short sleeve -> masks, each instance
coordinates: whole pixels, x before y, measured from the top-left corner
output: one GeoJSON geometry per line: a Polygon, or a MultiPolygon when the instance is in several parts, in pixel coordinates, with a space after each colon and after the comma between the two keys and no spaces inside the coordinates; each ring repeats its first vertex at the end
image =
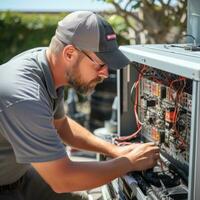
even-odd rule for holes
{"type": "Polygon", "coordinates": [[[53,117],[52,110],[47,106],[49,105],[41,102],[42,101],[32,100],[26,100],[17,103],[9,107],[2,112],[0,116],[1,124],[3,131],[3,135],[6,137],[13,147],[17,162],[20,163],[42,162],[59,159],[66,156],[66,151],[64,146],[53,124],[53,117]]]}

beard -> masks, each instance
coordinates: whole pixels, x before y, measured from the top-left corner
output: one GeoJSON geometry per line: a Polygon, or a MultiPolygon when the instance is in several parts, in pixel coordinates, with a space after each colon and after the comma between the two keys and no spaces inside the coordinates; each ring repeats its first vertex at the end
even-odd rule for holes
{"type": "Polygon", "coordinates": [[[86,95],[90,95],[94,90],[97,84],[103,82],[104,78],[100,77],[98,77],[94,79],[87,83],[82,80],[80,72],[78,62],[75,67],[74,65],[71,70],[68,72],[66,74],[67,81],[69,85],[73,88],[80,94],[86,96],[86,95]]]}
{"type": "Polygon", "coordinates": [[[72,77],[68,80],[68,82],[70,85],[72,87],[80,94],[85,96],[88,95],[92,94],[97,84],[102,82],[103,80],[102,78],[98,78],[93,80],[88,83],[84,83],[80,78],[72,77]]]}

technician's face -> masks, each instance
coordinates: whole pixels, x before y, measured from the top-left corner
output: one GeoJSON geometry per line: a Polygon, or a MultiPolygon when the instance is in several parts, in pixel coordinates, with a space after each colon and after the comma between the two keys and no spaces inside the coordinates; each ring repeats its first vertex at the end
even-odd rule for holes
{"type": "Polygon", "coordinates": [[[67,75],[68,84],[70,84],[75,90],[81,94],[85,95],[89,95],[90,94],[94,91],[95,87],[98,83],[101,83],[104,79],[108,77],[108,67],[99,60],[94,53],[88,53],[77,50],[79,54],[79,56],[76,62],[69,72],[68,70],[67,75]]]}

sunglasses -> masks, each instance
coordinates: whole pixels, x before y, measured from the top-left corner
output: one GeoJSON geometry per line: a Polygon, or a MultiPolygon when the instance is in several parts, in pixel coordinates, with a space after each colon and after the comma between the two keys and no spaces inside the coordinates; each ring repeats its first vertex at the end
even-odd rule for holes
{"type": "Polygon", "coordinates": [[[77,50],[81,52],[91,61],[92,61],[92,63],[98,66],[98,69],[104,68],[103,67],[107,64],[103,63],[105,64],[100,64],[98,63],[90,57],[87,53],[82,50],[76,48],[77,50]]]}

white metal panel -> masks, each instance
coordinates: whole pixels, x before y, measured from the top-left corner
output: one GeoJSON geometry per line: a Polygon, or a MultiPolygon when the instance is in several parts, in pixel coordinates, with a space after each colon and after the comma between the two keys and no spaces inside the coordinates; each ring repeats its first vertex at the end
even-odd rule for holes
{"type": "Polygon", "coordinates": [[[170,45],[131,45],[127,46],[121,46],[120,48],[125,55],[133,62],[137,62],[142,64],[146,64],[152,67],[166,71],[172,73],[179,75],[195,80],[200,81],[200,52],[184,50],[182,47],[184,45],[173,45],[176,46],[181,46],[179,47],[173,47],[170,45]]]}

